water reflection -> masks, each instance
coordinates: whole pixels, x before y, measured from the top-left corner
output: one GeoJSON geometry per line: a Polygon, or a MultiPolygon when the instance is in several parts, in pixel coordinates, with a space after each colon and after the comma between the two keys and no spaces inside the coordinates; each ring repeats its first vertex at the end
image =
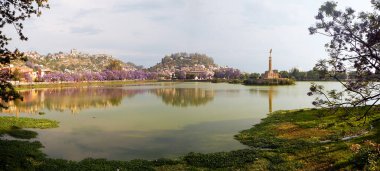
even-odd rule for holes
{"type": "Polygon", "coordinates": [[[51,130],[39,130],[39,136],[43,143],[48,139],[50,143],[43,150],[52,157],[57,158],[63,158],[73,160],[80,160],[90,156],[94,158],[105,158],[115,160],[130,160],[140,158],[152,160],[162,157],[170,158],[179,156],[191,152],[195,149],[206,153],[211,152],[218,152],[222,149],[227,151],[245,148],[246,147],[232,138],[234,134],[240,131],[242,127],[248,127],[254,123],[260,122],[259,120],[245,119],[239,120],[229,120],[223,121],[205,122],[187,125],[181,129],[144,131],[132,130],[118,130],[109,131],[103,128],[94,126],[90,126],[78,128],[70,132],[64,131],[57,133],[51,133],[51,130]]]}
{"type": "Polygon", "coordinates": [[[215,95],[215,92],[211,90],[207,90],[198,88],[168,88],[164,89],[156,89],[149,91],[152,93],[162,98],[162,100],[165,104],[180,107],[197,106],[204,105],[213,100],[215,95]]]}
{"type": "Polygon", "coordinates": [[[268,108],[269,113],[272,113],[273,111],[273,96],[277,96],[277,91],[274,86],[270,86],[268,87],[261,87],[257,89],[249,89],[250,93],[261,96],[268,97],[268,106],[269,110],[268,108]]]}
{"type": "Polygon", "coordinates": [[[77,113],[82,110],[86,109],[95,108],[105,108],[120,105],[123,98],[128,97],[130,98],[135,96],[136,94],[143,93],[141,90],[127,90],[119,88],[110,88],[94,87],[92,88],[75,88],[53,89],[45,89],[22,91],[21,94],[24,97],[23,101],[18,100],[11,103],[10,102],[9,109],[0,111],[3,113],[14,114],[18,115],[20,113],[35,114],[39,112],[44,109],[51,111],[58,111],[62,112],[68,110],[73,113],[77,113]]]}
{"type": "Polygon", "coordinates": [[[16,101],[9,104],[10,107],[6,110],[1,110],[2,113],[13,114],[25,113],[28,114],[35,114],[45,109],[51,111],[56,111],[63,112],[67,110],[74,114],[86,109],[97,108],[105,108],[118,106],[122,103],[123,97],[131,98],[139,94],[143,94],[148,92],[156,96],[161,97],[163,104],[179,107],[184,107],[205,105],[206,104],[214,99],[215,92],[212,90],[207,90],[199,88],[177,88],[133,89],[129,89],[113,87],[88,87],[86,88],[75,88],[53,89],[43,89],[22,91],[21,94],[24,97],[24,101],[16,101]]]}
{"type": "Polygon", "coordinates": [[[293,109],[309,107],[313,98],[306,96],[310,83],[300,83],[294,86],[269,87],[265,86],[245,86],[226,84],[192,83],[182,83],[146,85],[138,86],[82,88],[34,90],[24,92],[25,102],[13,104],[18,105],[25,110],[31,110],[35,107],[34,112],[44,108],[47,115],[32,115],[27,117],[52,119],[60,122],[59,127],[53,129],[35,130],[39,135],[36,140],[40,142],[46,147],[42,149],[49,157],[75,160],[80,160],[88,157],[121,160],[126,160],[139,158],[144,159],[155,159],[165,157],[176,157],[184,155],[189,152],[197,152],[206,153],[220,151],[227,151],[247,148],[232,138],[241,130],[247,129],[267,116],[268,110],[293,109]],[[70,108],[81,109],[80,115],[64,115],[59,112],[66,109],[65,114],[71,112],[70,108]]]}

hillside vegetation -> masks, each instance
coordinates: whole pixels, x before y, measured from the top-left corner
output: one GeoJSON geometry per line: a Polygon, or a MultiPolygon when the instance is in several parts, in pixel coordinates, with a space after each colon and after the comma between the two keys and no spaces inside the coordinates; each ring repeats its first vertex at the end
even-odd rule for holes
{"type": "Polygon", "coordinates": [[[127,69],[136,69],[137,66],[130,62],[126,63],[113,57],[109,55],[103,54],[98,54],[92,55],[94,54],[76,53],[66,53],[60,52],[53,54],[43,55],[27,53],[28,61],[26,65],[32,68],[35,66],[43,66],[48,68],[54,71],[58,71],[65,72],[63,71],[74,72],[89,72],[87,71],[96,72],[105,70],[108,65],[113,62],[121,63],[121,66],[127,69]]]}
{"type": "Polygon", "coordinates": [[[155,71],[162,69],[182,68],[183,67],[192,67],[196,65],[203,65],[208,68],[209,67],[214,67],[218,66],[214,63],[214,59],[204,54],[194,53],[187,53],[181,52],[183,53],[176,53],[169,55],[168,55],[163,58],[162,59],[160,63],[158,63],[152,67],[148,68],[150,69],[148,70],[155,71]]]}

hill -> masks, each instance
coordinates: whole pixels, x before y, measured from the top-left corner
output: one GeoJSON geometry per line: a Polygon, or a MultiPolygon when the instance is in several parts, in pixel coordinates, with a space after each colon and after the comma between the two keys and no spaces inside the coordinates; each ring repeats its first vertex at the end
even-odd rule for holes
{"type": "Polygon", "coordinates": [[[202,65],[203,65],[207,68],[214,67],[218,66],[214,63],[214,59],[204,54],[194,53],[187,53],[181,52],[183,53],[176,53],[169,55],[168,55],[163,58],[162,58],[161,62],[149,68],[150,71],[157,71],[167,69],[179,69],[183,67],[192,67],[202,65]]]}
{"type": "Polygon", "coordinates": [[[137,66],[130,62],[126,63],[120,60],[116,59],[110,55],[104,54],[89,54],[78,52],[72,49],[70,53],[58,52],[60,53],[50,53],[46,55],[41,55],[36,52],[29,52],[25,53],[26,57],[28,58],[28,62],[25,63],[29,67],[34,68],[34,66],[39,66],[46,67],[54,71],[69,72],[96,72],[101,71],[106,69],[106,67],[112,63],[119,63],[124,69],[131,70],[135,70],[137,66]]]}

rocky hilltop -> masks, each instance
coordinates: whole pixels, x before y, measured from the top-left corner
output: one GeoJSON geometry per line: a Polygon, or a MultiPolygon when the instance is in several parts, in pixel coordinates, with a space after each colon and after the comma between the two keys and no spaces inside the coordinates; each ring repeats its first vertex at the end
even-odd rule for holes
{"type": "Polygon", "coordinates": [[[217,66],[214,62],[213,58],[210,57],[204,54],[194,53],[187,53],[181,52],[183,53],[176,53],[169,55],[167,55],[163,58],[162,58],[161,62],[149,68],[150,71],[158,71],[168,69],[180,69],[186,67],[203,66],[207,68],[213,68],[217,66]]]}
{"type": "Polygon", "coordinates": [[[36,52],[28,52],[24,55],[29,59],[26,63],[27,67],[33,68],[36,66],[41,66],[50,69],[54,71],[65,72],[96,72],[104,70],[112,63],[118,63],[126,70],[135,70],[139,67],[130,62],[124,63],[123,61],[116,59],[110,55],[104,54],[90,54],[79,52],[74,49],[67,53],[62,52],[54,53],[50,53],[46,55],[42,55],[36,52]]]}

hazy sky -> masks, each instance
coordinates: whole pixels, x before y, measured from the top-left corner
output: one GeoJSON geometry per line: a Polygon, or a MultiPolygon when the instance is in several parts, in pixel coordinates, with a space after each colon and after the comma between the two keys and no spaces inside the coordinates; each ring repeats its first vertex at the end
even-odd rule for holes
{"type": "MultiPolygon", "coordinates": [[[[177,52],[202,53],[212,56],[217,64],[230,66],[249,72],[262,72],[267,69],[268,50],[273,47],[273,64],[275,69],[286,70],[295,67],[305,70],[313,67],[317,60],[326,57],[324,44],[329,40],[321,36],[309,36],[307,28],[315,23],[314,17],[317,13],[319,7],[326,0],[213,0],[50,0],[51,10],[45,10],[41,17],[29,20],[25,25],[25,33],[30,37],[28,42],[13,41],[11,46],[16,46],[25,51],[37,51],[42,54],[62,51],[67,52],[73,48],[89,53],[106,53],[127,62],[127,60],[146,67],[154,65],[165,55],[177,52]]],[[[338,0],[339,6],[343,8],[350,6],[358,11],[371,9],[370,0],[338,0]]]]}

